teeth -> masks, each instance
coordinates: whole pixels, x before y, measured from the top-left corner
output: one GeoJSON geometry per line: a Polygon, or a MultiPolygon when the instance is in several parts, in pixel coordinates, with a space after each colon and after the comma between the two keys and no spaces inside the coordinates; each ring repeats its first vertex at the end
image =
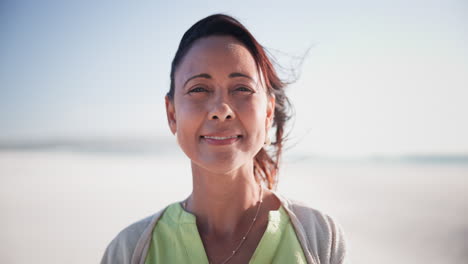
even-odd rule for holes
{"type": "Polygon", "coordinates": [[[234,138],[236,138],[239,136],[232,136],[224,137],[208,136],[204,136],[204,138],[206,138],[218,140],[222,140],[234,138]]]}

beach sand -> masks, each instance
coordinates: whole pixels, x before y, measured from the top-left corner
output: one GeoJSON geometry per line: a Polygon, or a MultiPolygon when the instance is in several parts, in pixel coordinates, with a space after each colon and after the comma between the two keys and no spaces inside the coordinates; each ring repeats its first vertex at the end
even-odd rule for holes
{"type": "MultiPolygon", "coordinates": [[[[25,151],[21,152],[3,151],[0,155],[0,229],[0,263],[98,263],[107,245],[122,228],[155,212],[170,203],[184,199],[191,191],[190,163],[180,152],[167,157],[160,155],[128,155],[89,153],[25,151]]],[[[347,237],[349,263],[465,263],[468,258],[468,165],[426,164],[322,163],[292,160],[285,163],[281,173],[278,191],[291,198],[302,201],[333,216],[342,226],[347,237]]]]}

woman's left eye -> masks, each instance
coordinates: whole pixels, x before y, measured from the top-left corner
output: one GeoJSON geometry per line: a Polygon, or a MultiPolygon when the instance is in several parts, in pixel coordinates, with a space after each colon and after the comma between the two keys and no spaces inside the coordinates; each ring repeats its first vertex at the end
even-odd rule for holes
{"type": "Polygon", "coordinates": [[[237,88],[236,87],[235,91],[245,92],[249,92],[252,93],[253,91],[249,88],[242,86],[237,88]]]}

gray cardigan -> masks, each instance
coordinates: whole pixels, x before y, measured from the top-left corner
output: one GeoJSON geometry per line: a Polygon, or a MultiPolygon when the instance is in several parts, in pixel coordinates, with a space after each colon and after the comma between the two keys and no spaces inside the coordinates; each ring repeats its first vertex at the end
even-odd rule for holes
{"type": "MultiPolygon", "coordinates": [[[[343,264],[346,250],[343,232],[338,224],[329,216],[295,201],[292,201],[276,193],[283,207],[289,216],[308,263],[313,264],[343,264]]],[[[111,242],[108,246],[101,261],[101,264],[144,264],[151,240],[153,230],[156,225],[157,221],[163,213],[164,209],[129,226],[120,232],[111,242]]]]}

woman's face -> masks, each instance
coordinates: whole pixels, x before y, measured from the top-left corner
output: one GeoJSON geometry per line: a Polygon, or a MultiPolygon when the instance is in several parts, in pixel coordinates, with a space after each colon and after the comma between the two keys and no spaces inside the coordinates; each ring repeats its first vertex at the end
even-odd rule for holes
{"type": "Polygon", "coordinates": [[[214,172],[225,173],[244,166],[252,166],[254,157],[264,145],[267,130],[270,126],[274,111],[274,97],[267,95],[263,80],[258,71],[254,59],[246,47],[235,39],[228,36],[210,36],[196,41],[182,60],[175,72],[175,88],[173,102],[166,97],[166,108],[171,131],[176,134],[180,146],[187,156],[192,160],[192,164],[214,172]]]}

